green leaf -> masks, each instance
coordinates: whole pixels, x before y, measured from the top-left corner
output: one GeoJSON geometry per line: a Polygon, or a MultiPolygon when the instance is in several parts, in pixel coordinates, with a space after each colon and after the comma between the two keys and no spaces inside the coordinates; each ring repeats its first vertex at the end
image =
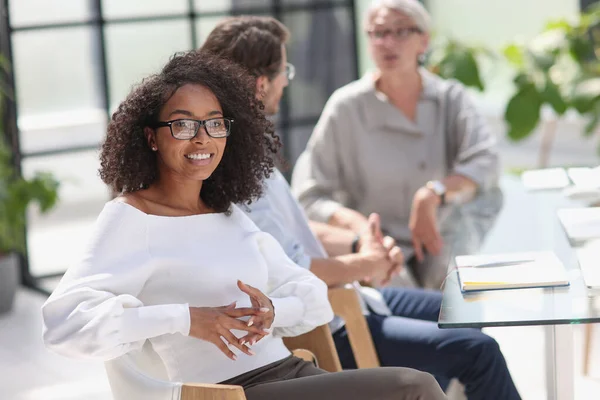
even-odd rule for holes
{"type": "Polygon", "coordinates": [[[530,59],[533,61],[534,65],[546,73],[550,70],[550,69],[556,62],[556,56],[553,52],[539,51],[529,49],[527,53],[530,59]]]}
{"type": "Polygon", "coordinates": [[[530,84],[522,87],[510,100],[505,111],[505,119],[509,126],[509,130],[508,135],[510,139],[517,141],[526,138],[536,127],[540,118],[540,111],[542,103],[542,99],[540,94],[534,85],[530,84]]]}
{"type": "Polygon", "coordinates": [[[587,37],[583,36],[575,35],[569,36],[569,51],[571,55],[577,62],[581,63],[585,63],[589,62],[595,58],[594,47],[591,41],[587,37]]]}
{"type": "Polygon", "coordinates": [[[1,54],[0,55],[0,70],[1,70],[5,72],[10,72],[11,68],[10,69],[10,64],[8,61],[8,59],[1,54]]]}
{"type": "MultiPolygon", "coordinates": [[[[12,164],[12,154],[6,142],[0,124],[0,253],[15,251],[21,252],[25,251],[25,229],[27,207],[33,202],[38,203],[42,212],[50,210],[56,203],[58,199],[58,191],[59,183],[49,173],[39,173],[29,180],[17,175],[12,164]]],[[[4,100],[0,94],[0,103],[4,100]]]]}
{"type": "Polygon", "coordinates": [[[557,29],[569,32],[573,29],[570,23],[565,19],[561,19],[559,20],[555,20],[549,21],[546,25],[544,29],[544,31],[548,31],[557,29]]]}
{"type": "Polygon", "coordinates": [[[474,87],[482,91],[484,90],[484,86],[481,80],[477,63],[474,55],[472,51],[465,47],[456,47],[455,50],[447,54],[440,64],[440,76],[447,78],[453,78],[459,81],[469,87],[474,87]]]}
{"type": "Polygon", "coordinates": [[[595,133],[598,128],[600,128],[600,101],[597,101],[594,110],[594,114],[593,112],[592,117],[590,120],[586,125],[585,130],[585,134],[586,136],[590,136],[594,133],[595,133]]]}
{"type": "Polygon", "coordinates": [[[573,89],[572,100],[573,107],[581,114],[585,114],[592,111],[598,99],[600,99],[600,78],[591,78],[580,81],[573,89]]]}
{"type": "Polygon", "coordinates": [[[504,48],[503,53],[505,57],[509,62],[515,66],[520,68],[524,66],[524,53],[522,48],[515,44],[512,44],[504,48]]]}
{"type": "Polygon", "coordinates": [[[565,101],[562,96],[558,87],[548,76],[546,80],[546,85],[541,95],[543,101],[549,103],[558,115],[563,115],[566,111],[568,107],[565,101]]]}
{"type": "Polygon", "coordinates": [[[513,80],[516,86],[520,88],[528,85],[533,84],[533,80],[530,76],[523,72],[517,74],[513,80]]]}

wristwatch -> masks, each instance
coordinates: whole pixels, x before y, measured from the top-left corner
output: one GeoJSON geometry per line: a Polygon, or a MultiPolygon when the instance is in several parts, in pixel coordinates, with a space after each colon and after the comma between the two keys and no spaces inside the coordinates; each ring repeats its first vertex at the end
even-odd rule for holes
{"type": "Polygon", "coordinates": [[[351,251],[353,254],[358,253],[359,249],[358,250],[360,239],[361,238],[359,234],[356,234],[356,235],[351,244],[351,251]]]}
{"type": "Polygon", "coordinates": [[[445,205],[446,201],[446,187],[441,181],[437,180],[431,180],[433,181],[428,181],[425,186],[437,195],[440,199],[440,205],[445,205]]]}

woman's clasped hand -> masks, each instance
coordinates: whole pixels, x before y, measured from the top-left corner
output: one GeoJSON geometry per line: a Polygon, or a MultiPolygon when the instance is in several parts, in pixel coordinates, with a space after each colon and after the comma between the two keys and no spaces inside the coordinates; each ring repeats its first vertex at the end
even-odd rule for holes
{"type": "Polygon", "coordinates": [[[274,318],[274,310],[270,299],[259,290],[238,280],[238,286],[240,290],[248,295],[252,306],[248,307],[236,307],[237,302],[232,302],[231,304],[219,307],[190,307],[190,336],[213,343],[228,357],[234,360],[238,359],[231,347],[236,348],[248,355],[255,355],[250,347],[271,332],[270,328],[274,318]],[[240,338],[235,336],[232,330],[244,331],[248,333],[240,338]],[[241,319],[249,316],[247,320],[241,319]]]}

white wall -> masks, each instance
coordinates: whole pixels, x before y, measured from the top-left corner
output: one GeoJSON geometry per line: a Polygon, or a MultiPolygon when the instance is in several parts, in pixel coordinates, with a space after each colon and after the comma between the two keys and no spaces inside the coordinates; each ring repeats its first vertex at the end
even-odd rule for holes
{"type": "Polygon", "coordinates": [[[499,48],[507,42],[517,38],[529,39],[542,30],[546,22],[551,19],[564,18],[573,19],[577,17],[579,10],[579,0],[437,0],[427,0],[426,4],[432,16],[436,32],[443,34],[449,34],[460,39],[477,42],[499,48]]]}
{"type": "MultiPolygon", "coordinates": [[[[482,45],[500,52],[504,46],[511,42],[518,41],[526,41],[534,37],[541,31],[549,20],[566,18],[571,20],[576,19],[579,13],[579,0],[427,0],[426,4],[432,16],[435,34],[442,36],[449,36],[476,45],[482,45]]],[[[483,99],[487,107],[491,107],[493,112],[499,112],[502,108],[511,91],[511,73],[505,65],[499,63],[483,71],[489,87],[483,99]]]]}

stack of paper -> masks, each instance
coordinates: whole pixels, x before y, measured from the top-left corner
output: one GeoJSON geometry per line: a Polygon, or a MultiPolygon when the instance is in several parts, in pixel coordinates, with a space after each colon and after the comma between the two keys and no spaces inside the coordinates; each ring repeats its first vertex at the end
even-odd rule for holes
{"type": "Polygon", "coordinates": [[[558,217],[571,243],[578,244],[586,241],[592,239],[600,238],[600,207],[589,207],[585,208],[561,209],[557,211],[558,217]]]}
{"type": "Polygon", "coordinates": [[[486,290],[543,287],[563,286],[570,285],[565,268],[553,252],[530,252],[528,253],[518,253],[470,256],[456,256],[456,262],[461,290],[465,292],[486,290]]]}
{"type": "Polygon", "coordinates": [[[575,186],[583,188],[600,188],[600,167],[592,168],[584,167],[579,168],[569,168],[567,171],[568,176],[575,186]]]}
{"type": "Polygon", "coordinates": [[[581,247],[577,248],[576,252],[582,275],[587,287],[592,288],[600,288],[600,240],[591,240],[581,247]]]}
{"type": "Polygon", "coordinates": [[[566,171],[562,168],[549,168],[545,169],[541,169],[524,171],[521,176],[524,187],[529,190],[542,190],[561,189],[570,185],[570,181],[566,171]]]}

